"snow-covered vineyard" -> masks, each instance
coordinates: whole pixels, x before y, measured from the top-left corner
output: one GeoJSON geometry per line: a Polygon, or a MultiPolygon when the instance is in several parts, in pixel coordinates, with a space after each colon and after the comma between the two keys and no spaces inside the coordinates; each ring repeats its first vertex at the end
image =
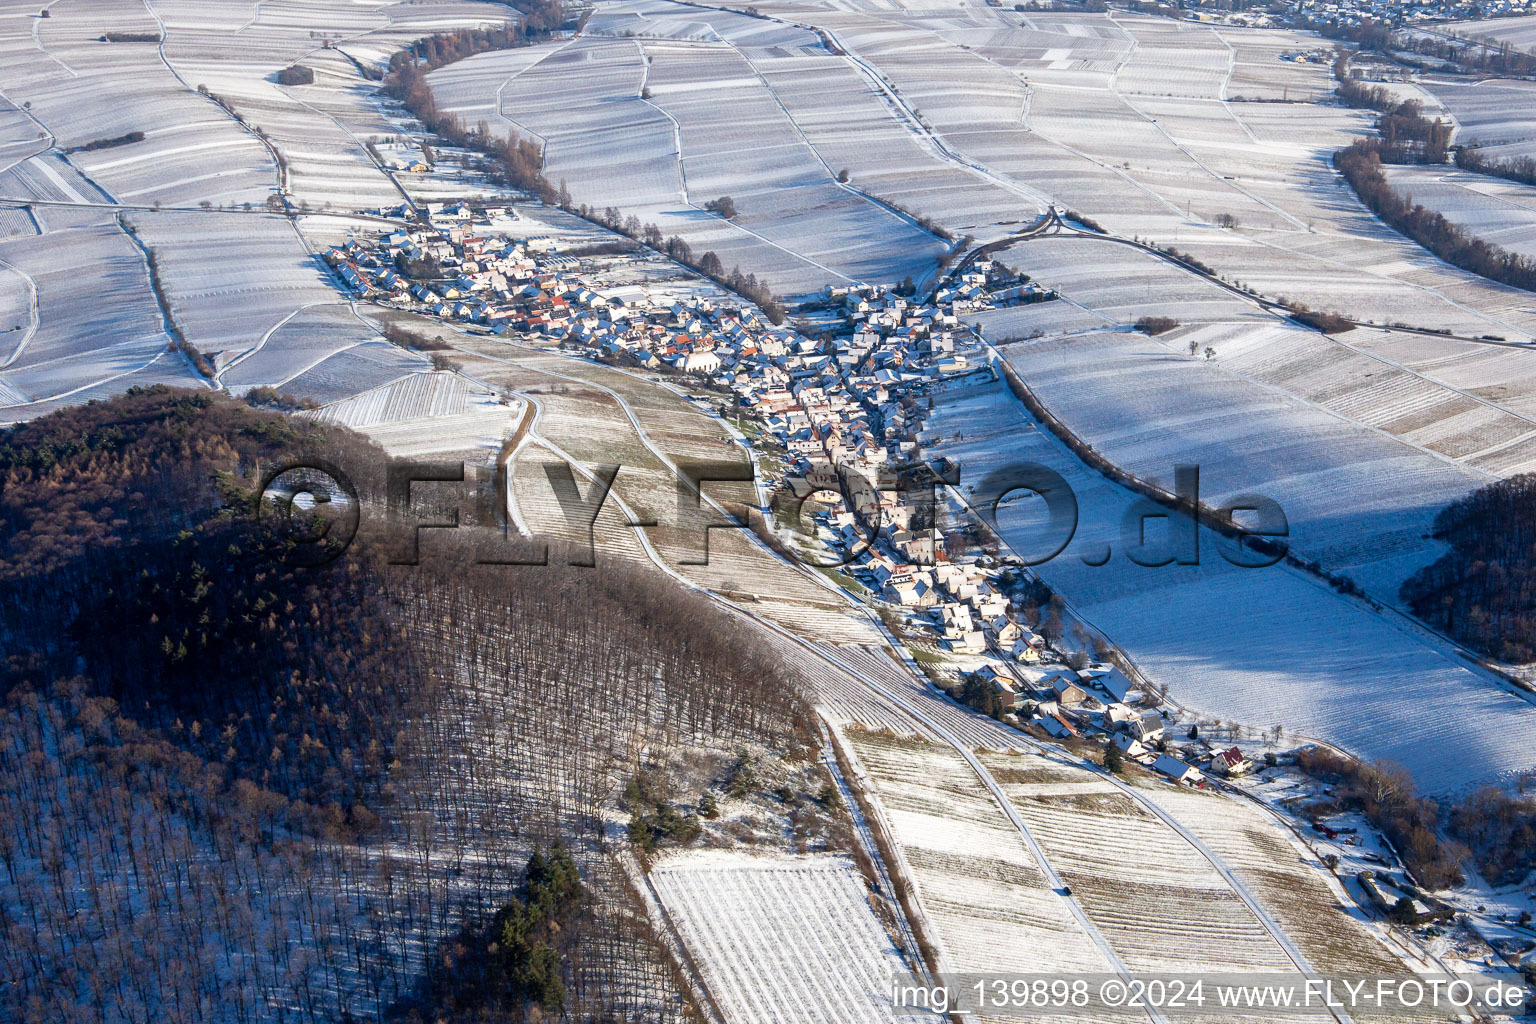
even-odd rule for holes
{"type": "Polygon", "coordinates": [[[351,317],[301,229],[263,211],[282,195],[298,209],[362,210],[399,200],[401,192],[365,145],[399,130],[381,117],[358,70],[426,34],[500,21],[506,10],[464,0],[405,5],[370,2],[341,10],[330,4],[232,5],[161,2],[136,6],[97,0],[51,5],[8,4],[0,16],[0,122],[8,127],[0,160],[0,199],[9,205],[0,238],[5,304],[36,308],[40,325],[0,335],[0,390],[12,420],[151,382],[207,386],[186,357],[167,347],[181,337],[208,357],[219,382],[238,389],[270,384],[325,400],[380,384],[373,364],[393,361],[394,375],[427,366],[419,356],[404,366],[372,327],[351,317]],[[275,73],[297,62],[318,69],[312,86],[276,84],[275,73]]]}
{"type": "MultiPolygon", "coordinates": [[[[1428,615],[1404,585],[1453,550],[1436,518],[1455,501],[1536,470],[1536,309],[1528,292],[1455,268],[1372,214],[1331,161],[1378,116],[1335,95],[1334,40],[1299,28],[1255,28],[1229,9],[1172,19],[1135,3],[856,0],[605,0],[571,6],[530,0],[0,0],[0,424],[27,421],[156,383],[235,397],[167,401],[253,421],[239,441],[296,426],[343,449],[449,466],[405,498],[425,517],[435,484],[463,485],[458,522],[415,531],[448,568],[393,574],[348,554],[346,584],[262,570],[230,602],[242,653],[290,655],[341,611],[358,613],[336,650],[289,672],[272,708],[216,719],[103,696],[77,638],[122,618],[123,593],[198,604],[255,555],[240,543],[195,547],[237,516],[229,471],[198,477],[220,510],[175,537],[174,587],[135,567],[63,617],[47,657],[8,650],[0,738],[0,1013],[22,1024],[502,1019],[663,1024],[935,1024],[943,1014],[895,1006],[894,984],[958,974],[1233,972],[1277,978],[1536,966],[1536,875],[1493,884],[1452,826],[1473,795],[1519,801],[1536,769],[1536,691],[1428,615]],[[1291,559],[1246,569],[1228,539],[1144,498],[1194,464],[1204,505],[1278,503],[1291,559]],[[983,481],[1026,465],[1060,476],[1076,505],[1057,555],[1035,565],[1048,514],[1031,485],[991,494],[983,481]],[[1136,561],[1187,526],[1199,558],[1136,561]],[[1426,884],[1415,873],[1441,845],[1467,871],[1426,884]]],[[[1532,81],[1366,70],[1494,160],[1536,155],[1532,81]]],[[[1386,181],[1467,234],[1536,255],[1536,186],[1453,167],[1389,165],[1386,181]]],[[[7,447],[0,485],[53,487],[73,449],[50,441],[30,463],[7,447]]],[[[170,664],[217,643],[211,610],[158,646],[170,664]]],[[[1536,18],[1457,31],[1528,48],[1536,18]]],[[[61,550],[98,523],[82,512],[35,535],[61,550]]],[[[75,445],[110,465],[118,424],[75,445]]],[[[1094,1020],[1168,1024],[1164,1015],[1121,1006],[1094,1020]]],[[[1346,1014],[1243,1018],[1352,1024],[1346,1014]]],[[[0,574],[0,636],[14,609],[0,574]]]]}
{"type": "Polygon", "coordinates": [[[906,969],[868,903],[863,882],[848,860],[824,857],[791,858],[703,852],[674,856],[654,868],[648,877],[701,969],[715,1001],[731,1024],[876,1024],[901,1020],[935,1020],[935,1014],[898,1012],[892,1001],[892,984],[906,969]]]}

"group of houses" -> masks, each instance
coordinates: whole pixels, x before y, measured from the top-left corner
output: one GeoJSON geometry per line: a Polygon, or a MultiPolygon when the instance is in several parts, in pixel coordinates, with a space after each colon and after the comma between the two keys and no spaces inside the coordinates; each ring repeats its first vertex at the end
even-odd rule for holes
{"type": "Polygon", "coordinates": [[[1199,782],[1200,772],[1162,750],[1163,719],[1156,710],[1134,709],[1130,681],[1108,665],[1070,669],[1049,641],[1028,624],[1002,583],[1007,561],[967,554],[968,537],[940,525],[934,486],[913,487],[903,473],[921,464],[917,438],[934,392],[992,370],[961,314],[982,304],[1036,301],[1051,297],[1012,272],[981,259],[945,279],[926,302],[879,286],[829,287],[820,297],[817,336],[769,323],[752,304],[694,293],[681,298],[635,285],[610,286],[600,260],[563,253],[552,240],[499,231],[518,216],[511,210],[437,204],[428,209],[429,224],[335,246],[325,256],[339,278],[358,295],[499,333],[544,339],[588,356],[688,377],[714,390],[737,415],[754,420],[760,447],[772,454],[787,487],[812,500],[804,508],[823,542],[843,553],[845,572],[956,656],[979,656],[1006,712],[1061,738],[1099,730],[1125,754],[1180,782],[1199,782]],[[1021,680],[1052,667],[1032,689],[1021,680]]]}
{"type": "MultiPolygon", "coordinates": [[[[1436,22],[1486,19],[1536,13],[1532,0],[1286,0],[1283,10],[1291,18],[1351,25],[1370,23],[1394,26],[1436,22]]],[[[1201,0],[1207,4],[1216,4],[1220,0],[1201,0]]]]}

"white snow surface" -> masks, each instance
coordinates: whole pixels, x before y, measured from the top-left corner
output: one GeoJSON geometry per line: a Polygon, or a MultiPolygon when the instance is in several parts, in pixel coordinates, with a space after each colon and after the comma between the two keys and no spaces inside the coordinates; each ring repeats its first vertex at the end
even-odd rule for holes
{"type": "Polygon", "coordinates": [[[698,850],[670,857],[653,870],[649,878],[729,1024],[880,1024],[898,1020],[935,1019],[934,1015],[897,1014],[890,995],[891,976],[905,971],[899,955],[869,905],[862,880],[848,859],[829,855],[793,856],[698,850]]]}

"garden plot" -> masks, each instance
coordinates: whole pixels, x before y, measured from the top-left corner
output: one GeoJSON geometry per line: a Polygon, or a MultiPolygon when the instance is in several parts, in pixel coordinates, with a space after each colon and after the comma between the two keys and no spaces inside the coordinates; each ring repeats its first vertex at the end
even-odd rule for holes
{"type": "Polygon", "coordinates": [[[516,426],[519,410],[491,401],[476,402],[473,410],[462,414],[427,418],[403,419],[374,423],[357,429],[395,458],[419,458],[431,456],[439,460],[450,458],[474,465],[487,466],[493,463],[505,437],[516,426]]]}
{"type": "Polygon", "coordinates": [[[1387,179],[1396,190],[1414,202],[1438,213],[1473,237],[1536,260],[1536,187],[1474,173],[1440,168],[1392,166],[1385,168],[1387,179]]]}
{"type": "Polygon", "coordinates": [[[0,170],[6,169],[30,157],[46,151],[49,145],[46,136],[22,108],[0,97],[0,170]]]}
{"type": "Polygon", "coordinates": [[[855,774],[871,784],[881,823],[899,849],[898,864],[914,890],[922,927],[940,948],[943,970],[959,973],[1108,973],[1112,967],[1066,907],[1064,899],[1053,890],[1023,840],[960,754],[944,744],[849,730],[841,738],[855,763],[855,774]]]}
{"type": "MultiPolygon", "coordinates": [[[[565,542],[583,551],[588,543],[608,556],[627,557],[649,565],[639,544],[635,529],[613,501],[604,502],[589,533],[585,516],[567,514],[546,473],[544,466],[562,461],[559,456],[536,441],[524,447],[510,466],[510,510],[514,523],[520,531],[565,542]]],[[[587,481],[577,481],[585,488],[587,481]]]]}
{"type": "MultiPolygon", "coordinates": [[[[1202,530],[1198,566],[1143,567],[1126,558],[1120,524],[1134,497],[1088,469],[1051,437],[1035,427],[1002,383],[944,391],[920,440],[933,455],[954,457],[961,465],[962,488],[1010,462],[1033,461],[1058,471],[1075,491],[1080,523],[1065,551],[1039,568],[1042,578],[1065,597],[1077,615],[1121,646],[1150,679],[1169,688],[1174,701],[1202,713],[1263,728],[1279,723],[1294,734],[1328,740],[1364,758],[1388,757],[1407,766],[1426,792],[1442,793],[1536,768],[1536,707],[1394,612],[1378,613],[1292,568],[1241,569],[1222,559],[1216,538],[1202,530]]],[[[999,516],[1004,535],[1022,552],[1040,552],[1042,531],[1028,501],[1003,503],[999,516]]],[[[1413,547],[1403,566],[1376,557],[1376,539],[1366,536],[1352,560],[1378,563],[1379,581],[1359,575],[1361,583],[1391,599],[1386,583],[1425,556],[1413,547]]],[[[1335,482],[1351,502],[1370,505],[1381,476],[1335,482]]],[[[1439,505],[1405,508],[1403,514],[1427,522],[1439,505]]],[[[1181,384],[1177,409],[1192,408],[1181,384]]],[[[1167,481],[1175,453],[1157,475],[1167,481]]],[[[1355,514],[1352,504],[1342,518],[1346,528],[1355,514]]]]}
{"type": "MultiPolygon", "coordinates": [[[[389,178],[370,158],[361,138],[353,136],[324,111],[336,90],[317,76],[317,85],[285,87],[260,83],[263,88],[252,87],[239,100],[242,113],[263,130],[268,141],[283,155],[287,182],[293,204],[316,208],[375,209],[399,204],[401,195],[389,178]]],[[[338,71],[350,72],[355,82],[356,70],[337,55],[338,71]]]]}
{"type": "Polygon", "coordinates": [[[0,263],[0,369],[14,363],[24,352],[39,324],[37,318],[37,288],[30,276],[8,264],[0,263]]]}
{"type": "Polygon", "coordinates": [[[511,131],[525,136],[536,133],[525,122],[538,120],[543,104],[532,102],[517,102],[511,108],[518,120],[503,115],[500,100],[506,89],[513,89],[515,97],[520,95],[510,83],[567,46],[565,41],[552,41],[516,49],[478,54],[435,70],[429,76],[435,102],[440,110],[457,115],[468,125],[477,125],[483,119],[491,129],[505,135],[511,131]]]}
{"type": "MultiPolygon", "coordinates": [[[[764,618],[805,639],[852,645],[878,643],[882,637],[869,622],[846,606],[827,602],[837,601],[834,595],[824,592],[819,599],[783,600],[771,595],[757,598],[749,607],[764,618]]],[[[743,577],[728,571],[725,580],[727,584],[743,577]]],[[[758,586],[759,590],[769,590],[767,586],[758,586]]],[[[697,572],[690,572],[691,579],[697,576],[697,572]]]]}
{"type": "Polygon", "coordinates": [[[121,202],[144,205],[261,204],[281,182],[291,188],[296,201],[367,208],[388,201],[394,191],[368,158],[361,144],[320,107],[328,105],[376,122],[363,93],[371,90],[336,50],[320,50],[321,43],[348,42],[368,59],[380,59],[405,42],[438,29],[497,22],[508,16],[481,5],[450,2],[404,6],[375,0],[340,8],[314,0],[210,6],[174,0],[136,7],[99,0],[71,0],[37,23],[37,44],[19,29],[31,29],[31,18],[14,20],[15,39],[0,38],[20,59],[0,83],[17,102],[28,101],[32,112],[66,148],[141,131],[142,141],[74,155],[80,167],[121,202]],[[319,68],[315,86],[286,90],[273,81],[276,72],[299,60],[319,68]],[[152,42],[102,42],[103,31],[163,35],[164,47],[152,42]],[[285,166],[279,169],[268,144],[282,152],[285,166]]]}
{"type": "Polygon", "coordinates": [[[777,857],[711,851],[680,854],[664,859],[648,877],[703,977],[707,989],[730,1024],[769,1022],[864,1024],[938,1017],[897,1011],[891,999],[891,976],[908,969],[869,905],[862,880],[848,859],[833,856],[777,857]]]}

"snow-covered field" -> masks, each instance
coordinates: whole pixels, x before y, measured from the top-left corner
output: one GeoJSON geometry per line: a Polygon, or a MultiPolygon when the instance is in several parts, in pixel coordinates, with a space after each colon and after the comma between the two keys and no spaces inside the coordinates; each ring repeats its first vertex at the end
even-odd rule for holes
{"type": "MultiPolygon", "coordinates": [[[[612,492],[649,525],[634,526],[610,499],[599,513],[593,535],[600,548],[632,558],[643,557],[636,537],[641,531],[660,557],[690,580],[737,599],[764,618],[808,638],[844,643],[879,643],[879,633],[840,596],[783,562],[719,513],[680,488],[676,472],[645,444],[649,442],[675,464],[712,448],[714,459],[733,461],[745,457],[739,446],[700,440],[720,436],[719,424],[667,390],[604,366],[486,341],[471,346],[482,355],[463,364],[479,380],[528,395],[539,412],[528,445],[512,460],[512,499],[530,530],[585,544],[585,513],[561,506],[547,473],[569,456],[587,465],[618,465],[612,492]],[[631,411],[645,432],[643,440],[627,414],[631,411]]],[[[718,501],[756,500],[727,482],[705,484],[706,495],[718,501]]]]}
{"type": "MultiPolygon", "coordinates": [[[[1345,310],[1365,320],[1402,321],[1469,334],[1536,334],[1536,317],[1515,292],[1444,265],[1370,216],[1329,166],[1329,156],[1370,125],[1363,113],[1323,103],[1331,89],[1326,63],[1282,61],[1281,54],[1320,50],[1317,38],[1284,31],[1235,29],[1127,15],[1028,14],[973,5],[945,10],[944,16],[855,2],[824,8],[770,0],[757,8],[782,23],[819,27],[850,54],[849,62],[881,83],[886,122],[906,126],[913,138],[969,168],[988,183],[974,198],[988,214],[1010,186],[1023,188],[1014,217],[957,216],[938,203],[921,207],[952,228],[984,239],[1005,233],[1004,222],[1028,220],[1029,194],[1088,214],[1115,232],[1179,246],[1236,281],[1319,308],[1345,310]],[[1237,230],[1217,230],[1212,224],[1224,214],[1236,218],[1237,230]]],[[[791,102],[788,109],[809,122],[817,107],[791,102]]],[[[872,139],[878,136],[862,112],[854,123],[872,139]]]]}
{"type": "Polygon", "coordinates": [[[982,754],[983,760],[1050,859],[1131,970],[1150,973],[1189,970],[1296,973],[1293,951],[1318,971],[1394,970],[1394,959],[1328,889],[1326,869],[1267,814],[1226,795],[1198,793],[1133,774],[1133,795],[1082,769],[1028,754],[982,754]],[[1286,949],[1220,870],[1229,869],[1294,950],[1286,949]],[[1168,812],[1178,827],[1156,814],[1168,812]]]}
{"type": "Polygon", "coordinates": [[[1518,444],[1536,460],[1536,421],[1526,420],[1360,355],[1307,330],[1276,328],[1226,329],[1230,340],[1215,341],[1215,331],[1191,331],[1186,340],[1218,352],[1215,360],[1189,354],[1182,335],[1166,342],[1136,333],[1098,332],[1018,344],[1005,350],[1010,362],[1048,409],[1115,464],[1144,479],[1171,481],[1175,464],[1198,465],[1202,499],[1217,506],[1238,495],[1258,493],[1279,503],[1290,525],[1290,544],[1299,554],[1358,579],[1380,598],[1392,602],[1404,576],[1443,553],[1441,546],[1422,540],[1440,508],[1493,478],[1488,473],[1453,462],[1518,444]],[[1363,378],[1352,395],[1340,367],[1352,356],[1385,377],[1380,391],[1363,378]],[[1279,387],[1301,391],[1306,398],[1289,398],[1279,387]],[[1318,399],[1354,414],[1353,422],[1318,399]],[[1315,365],[1322,379],[1303,377],[1315,365]]]}
{"type": "MultiPolygon", "coordinates": [[[[1515,294],[1445,267],[1368,217],[1327,169],[1326,156],[1366,122],[1361,113],[1308,102],[1327,89],[1325,67],[1279,60],[1316,42],[1293,33],[1200,26],[1127,15],[1031,14],[968,5],[933,14],[848,3],[824,7],[761,5],[762,18],[656,0],[601,4],[580,38],[472,58],[433,73],[443,108],[544,142],[549,178],[566,181],[579,201],[620,208],[793,294],[848,280],[925,279],[944,244],[888,203],[983,240],[1016,231],[1050,201],[1088,213],[1117,231],[1175,243],[1255,289],[1376,320],[1406,320],[1469,334],[1530,335],[1536,320],[1515,294]],[[732,195],[741,214],[729,223],[701,209],[718,195],[732,195]],[[1237,217],[1237,231],[1210,226],[1221,213],[1237,217]]],[[[95,0],[71,0],[43,18],[19,9],[0,23],[1,196],[68,203],[227,207],[250,220],[220,222],[213,235],[250,239],[244,247],[183,242],[185,230],[157,229],[148,210],[135,221],[148,236],[160,230],[168,279],[193,262],[201,279],[176,304],[191,343],[236,360],[231,386],[297,381],[322,398],[340,397],[368,334],[327,319],[333,349],[289,361],[262,336],[317,297],[292,291],[294,269],[309,257],[300,238],[279,242],[258,215],[245,214],[283,187],[297,204],[340,210],[394,203],[401,192],[365,147],[399,134],[352,61],[377,63],[410,38],[513,16],[507,8],[461,0],[404,5],[368,0],[341,10],[315,0],[237,9],[163,0],[139,8],[95,0]],[[231,321],[201,316],[198,296],[225,303],[242,288],[254,289],[231,321]],[[45,153],[141,130],[145,140],[62,157],[45,153]],[[313,86],[278,86],[274,72],[296,62],[316,72],[313,86]],[[102,42],[106,32],[161,35],[163,42],[102,42]]],[[[1045,242],[1018,251],[1093,312],[1060,305],[1051,313],[1121,321],[1147,311],[1180,309],[1183,321],[1247,316],[1232,298],[1136,254],[1090,255],[1074,243],[1045,242]]],[[[1481,115],[1446,97],[1466,137],[1498,131],[1520,138],[1507,82],[1464,88],[1481,115]]],[[[58,227],[91,206],[6,215],[5,238],[58,227]]],[[[436,195],[477,185],[436,174],[409,187],[436,195]]],[[[80,374],[110,392],[121,365],[80,374]]],[[[1019,332],[1064,330],[1048,321],[1019,332]]]]}
{"type": "Polygon", "coordinates": [[[1500,178],[1447,168],[1392,166],[1385,170],[1387,179],[1398,192],[1411,197],[1413,202],[1439,213],[1474,237],[1536,260],[1536,188],[1500,178]]]}
{"type": "Polygon", "coordinates": [[[1466,22],[1452,22],[1441,27],[1445,33],[1467,38],[1507,43],[1512,48],[1528,52],[1536,52],[1536,14],[1520,17],[1508,17],[1466,22]]]}
{"type": "Polygon", "coordinates": [[[1473,82],[1430,79],[1424,85],[1452,114],[1458,126],[1455,142],[1465,145],[1474,145],[1483,150],[1485,155],[1503,159],[1536,155],[1536,83],[1517,80],[1489,79],[1473,82]]]}
{"type": "MultiPolygon", "coordinates": [[[[719,31],[701,33],[700,22],[676,17],[675,5],[644,2],[605,8],[586,37],[519,51],[479,55],[440,70],[430,77],[442,106],[472,123],[536,139],[545,145],[546,176],[566,183],[577,202],[616,207],[687,241],[697,255],[713,250],[727,268],[738,265],[788,294],[810,292],[829,282],[922,278],[943,244],[913,223],[836,180],[838,170],[807,141],[754,61],[786,53],[781,40],[753,37],[764,23],[737,15],[719,15],[719,31]],[[732,223],[704,211],[705,202],[729,195],[740,212],[732,223]],[[639,39],[613,38],[619,32],[633,32],[639,39]]],[[[798,55],[819,48],[811,33],[783,31],[798,55]]]]}
{"type": "Polygon", "coordinates": [[[457,375],[443,372],[414,373],[393,382],[306,414],[317,420],[346,426],[366,435],[395,457],[414,457],[460,453],[475,462],[488,463],[500,447],[503,437],[515,427],[524,412],[517,402],[503,402],[484,389],[473,386],[457,375]]]}
{"type": "Polygon", "coordinates": [[[827,855],[791,857],[711,851],[672,855],[651,870],[650,881],[729,1024],[859,1024],[931,1018],[930,1014],[898,1013],[891,999],[891,977],[908,970],[869,904],[864,883],[848,859],[827,855]]]}
{"type": "Polygon", "coordinates": [[[110,220],[0,242],[0,258],[7,265],[0,286],[10,321],[0,325],[0,420],[36,416],[63,401],[81,402],[138,384],[167,382],[196,387],[199,379],[182,356],[166,349],[170,342],[152,292],[144,257],[125,232],[110,220]]]}
{"type": "Polygon", "coordinates": [[[1260,902],[1308,961],[1322,973],[1397,973],[1403,967],[1376,938],[1361,912],[1342,899],[1337,883],[1314,857],[1264,811],[1243,800],[1176,787],[1159,787],[1147,796],[1205,844],[1260,902]]]}
{"type": "Polygon", "coordinates": [[[1214,367],[1284,392],[1369,428],[1391,435],[1425,452],[1481,473],[1504,476],[1536,467],[1536,418],[1518,390],[1536,371],[1536,362],[1519,349],[1459,342],[1469,361],[1485,354],[1503,354],[1506,375],[1503,388],[1469,386],[1447,379],[1441,371],[1450,367],[1419,365],[1398,358],[1398,349],[1414,349],[1416,339],[1427,337],[1389,330],[1364,328],[1330,337],[1288,324],[1260,325],[1214,325],[1172,332],[1157,339],[1175,353],[1212,349],[1214,367]]]}
{"type": "Polygon", "coordinates": [[[31,210],[8,209],[0,219],[0,257],[7,269],[0,291],[31,288],[37,294],[38,326],[22,344],[0,335],[0,419],[38,415],[61,401],[79,401],[158,381],[207,387],[181,354],[166,351],[165,313],[236,389],[270,383],[325,402],[365,390],[419,366],[421,360],[381,347],[372,328],[352,316],[304,239],[287,222],[260,214],[268,199],[286,186],[294,204],[355,210],[400,201],[400,192],[370,157],[363,143],[398,131],[380,117],[368,82],[346,56],[378,63],[405,43],[434,31],[492,23],[512,16],[509,8],[460,0],[403,5],[374,0],[342,7],[316,0],[296,0],[276,6],[157,0],[137,6],[101,0],[72,1],[0,11],[0,197],[31,210]],[[122,216],[155,256],[170,309],[162,310],[149,285],[145,255],[114,221],[113,205],[137,208],[122,216]],[[313,86],[279,87],[274,73],[298,61],[317,70],[313,86]],[[80,146],[143,132],[141,140],[82,151],[80,146]],[[162,39],[105,41],[109,33],[162,39]]]}
{"type": "Polygon", "coordinates": [[[900,739],[851,730],[844,735],[858,765],[873,784],[887,829],[901,850],[902,873],[911,880],[924,924],[943,954],[942,969],[960,973],[1108,972],[1112,967],[1052,889],[1022,839],[958,753],[942,743],[900,739]]]}
{"type": "MultiPolygon", "coordinates": [[[[1122,547],[1122,517],[1135,498],[1085,467],[1033,424],[1002,383],[942,394],[925,438],[933,454],[958,458],[966,483],[1012,461],[1033,461],[1060,472],[1076,493],[1080,519],[1075,536],[1062,554],[1040,568],[1041,575],[1089,622],[1123,648],[1147,676],[1168,687],[1172,700],[1210,715],[1265,728],[1279,723],[1297,734],[1328,740],[1366,758],[1391,758],[1409,767],[1425,791],[1442,792],[1536,768],[1536,706],[1395,612],[1376,612],[1289,566],[1241,569],[1222,559],[1215,537],[1201,531],[1201,565],[1151,568],[1131,563],[1122,547]]],[[[1007,537],[1023,551],[1039,551],[1041,533],[1028,501],[1004,503],[999,517],[1007,537]]],[[[1344,473],[1337,483],[1369,498],[1369,492],[1344,473]]],[[[1340,515],[1346,527],[1356,520],[1356,511],[1346,505],[1340,515]]],[[[1403,568],[1385,559],[1380,580],[1403,568]]],[[[1419,514],[1405,493],[1401,514],[1419,514]]],[[[1180,398],[1169,397],[1168,409],[1187,408],[1180,398]]],[[[1312,527],[1326,537],[1330,524],[1321,521],[1312,527]]],[[[1147,531],[1154,541],[1161,535],[1155,522],[1147,531]]],[[[1160,477],[1171,479],[1171,464],[1160,477]]]]}
{"type": "MultiPolygon", "coordinates": [[[[1167,317],[1186,322],[1268,318],[1252,304],[1189,272],[1134,248],[1083,237],[1045,237],[1017,244],[998,253],[996,259],[1025,271],[1041,283],[1060,292],[1068,302],[1102,315],[1110,323],[1129,324],[1144,316],[1167,317]]],[[[1018,314],[1026,317],[1036,311],[1028,310],[1018,314]]]]}

